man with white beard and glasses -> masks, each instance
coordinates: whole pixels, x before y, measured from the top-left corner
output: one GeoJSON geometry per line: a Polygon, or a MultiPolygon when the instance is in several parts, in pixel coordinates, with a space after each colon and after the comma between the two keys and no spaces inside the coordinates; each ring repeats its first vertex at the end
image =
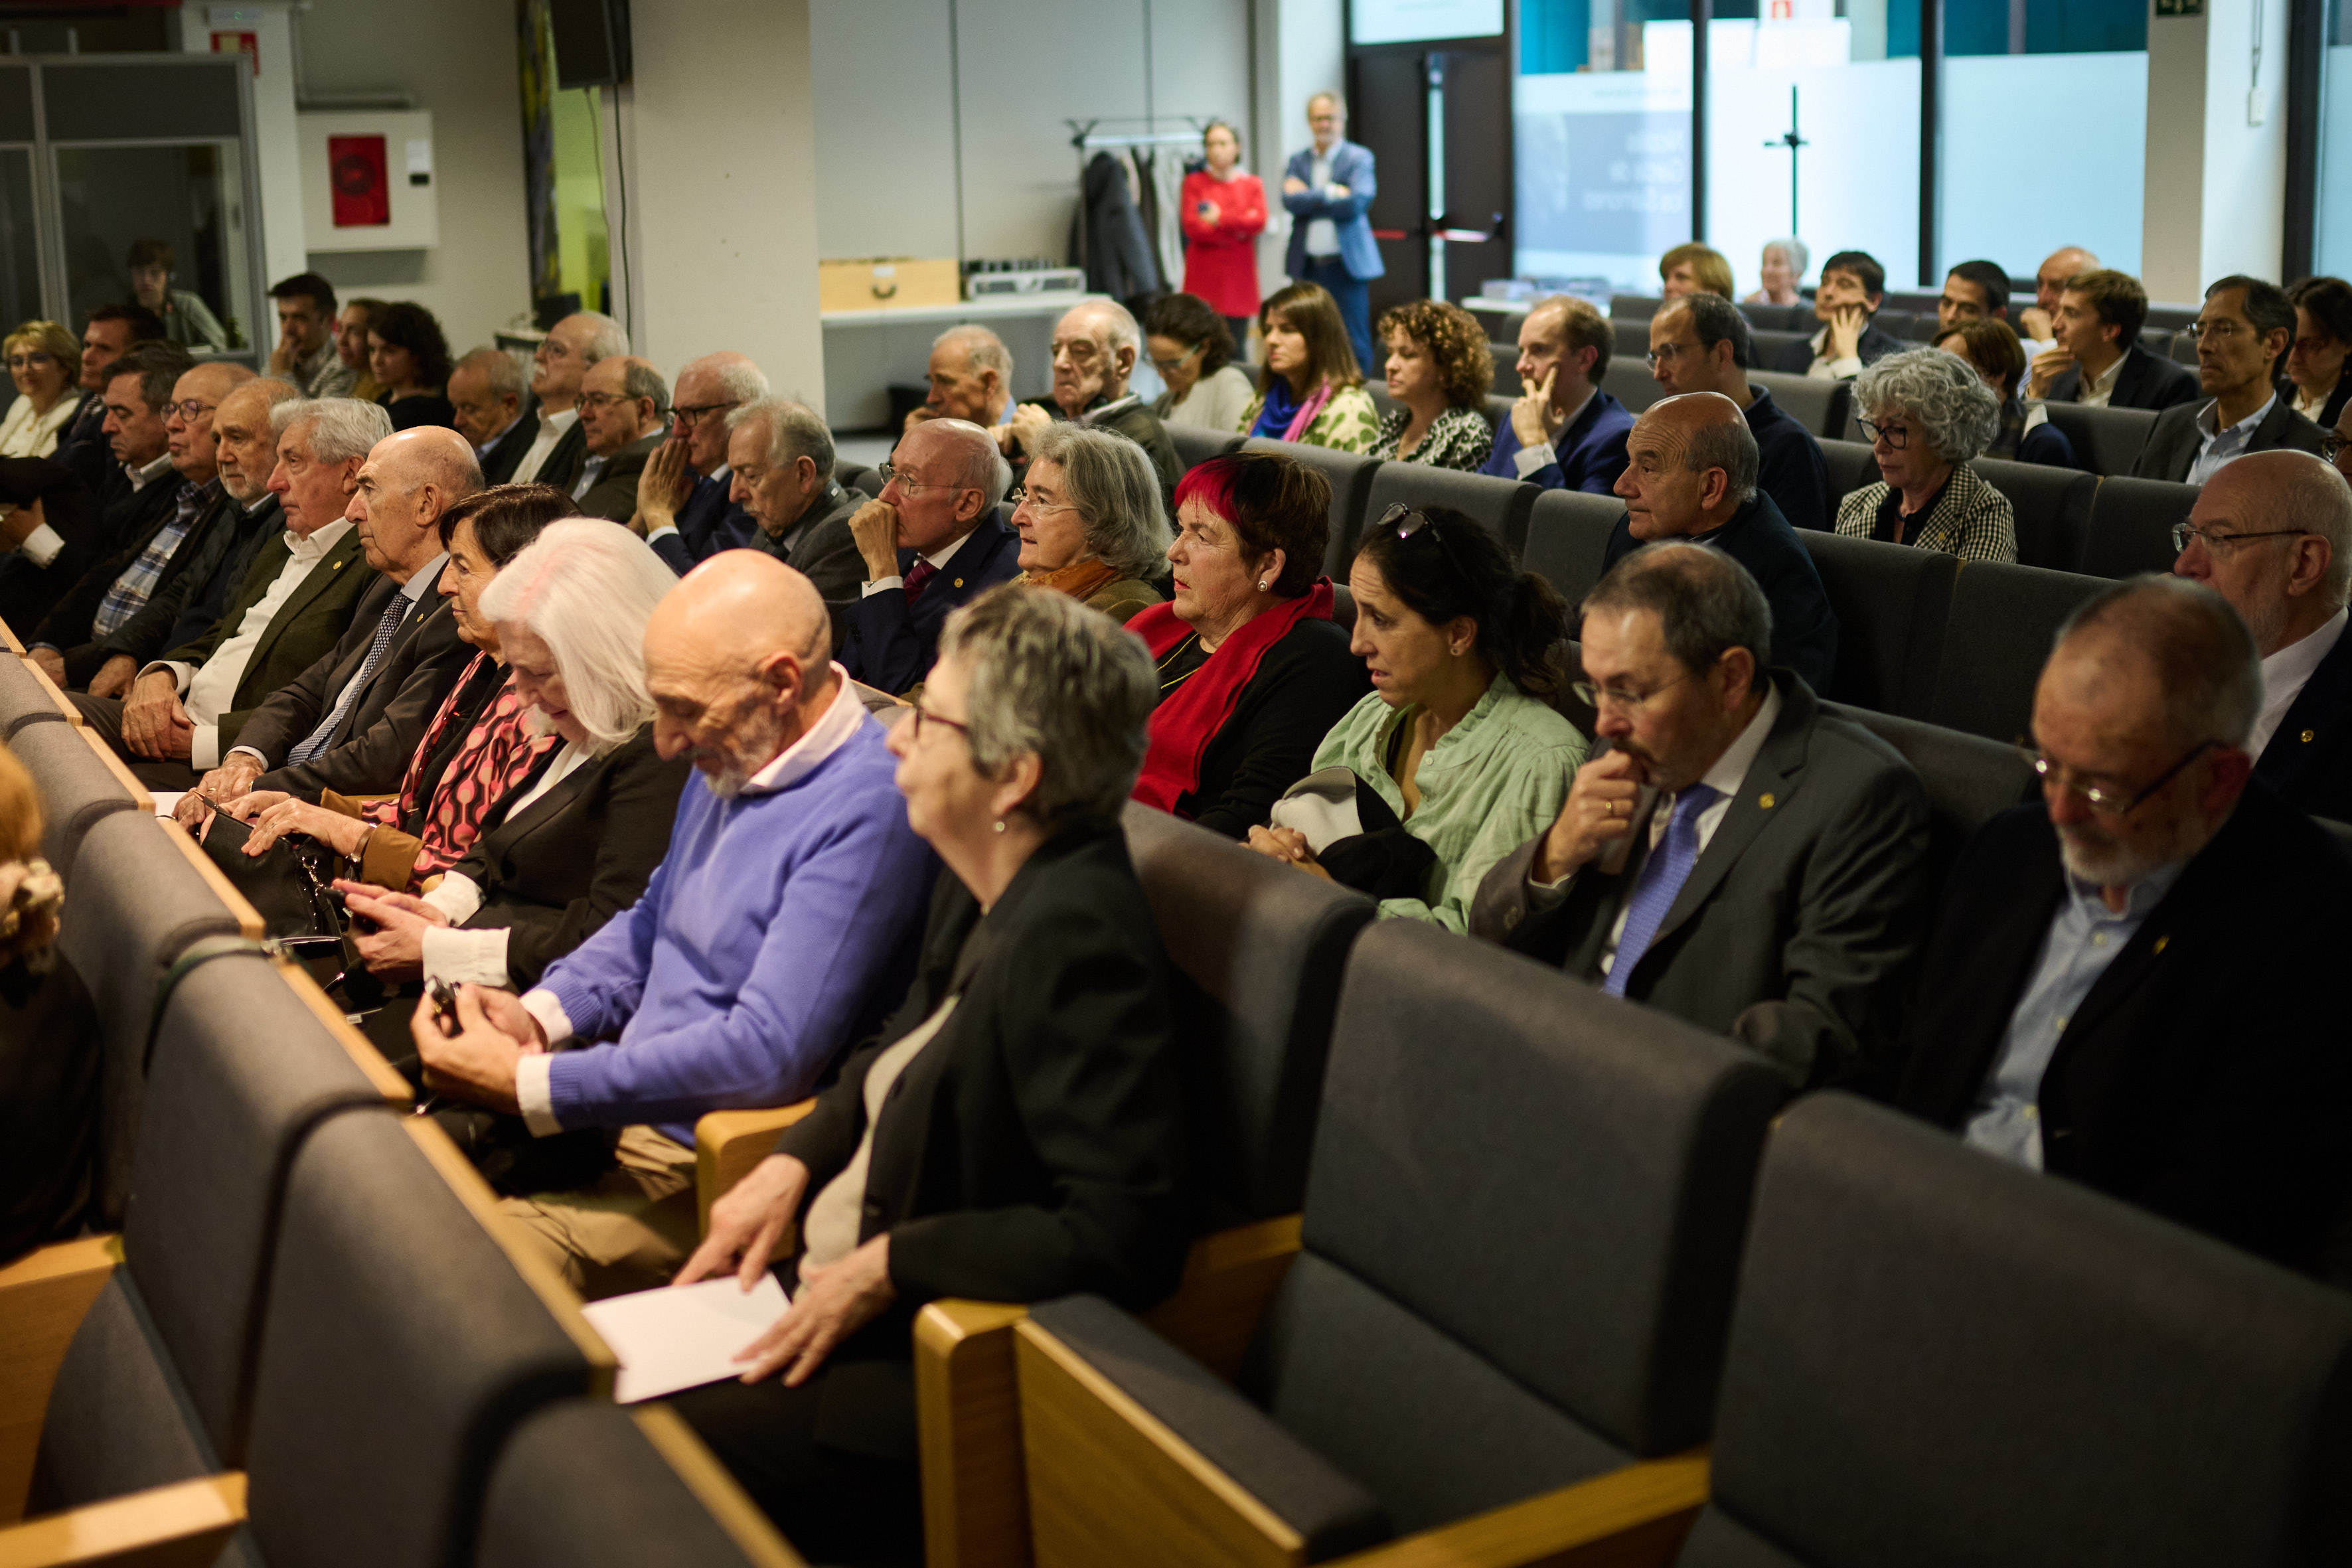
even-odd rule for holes
{"type": "Polygon", "coordinates": [[[579,1129],[632,1130],[620,1162],[586,1190],[509,1195],[503,1205],[578,1289],[593,1298],[666,1283],[698,1242],[693,1124],[709,1110],[780,1106],[806,1098],[835,1058],[877,1026],[904,992],[928,909],[936,860],[909,826],[883,725],[865,710],[830,654],[827,607],[805,576],[761,552],[725,551],[687,574],[646,621],[642,647],[657,748],[665,759],[688,753],[698,773],[678,805],[667,857],[638,901],[553,965],[523,995],[467,984],[458,993],[458,1030],[445,1037],[426,1000],[412,1023],[430,1089],[521,1117],[537,1137],[579,1129]]]}
{"type": "Polygon", "coordinates": [[[1991,819],[1955,867],[1905,1037],[1896,1103],[1994,1156],[2076,1180],[2293,1268],[2322,1269],[2352,1182],[2352,1051],[2347,1051],[2337,967],[2352,895],[2352,862],[2332,835],[2253,778],[2249,742],[2265,692],[2254,640],[2221,595],[2183,578],[2142,576],[2114,584],[2085,603],[2063,626],[2037,687],[2029,751],[2044,798],[1991,819]]]}

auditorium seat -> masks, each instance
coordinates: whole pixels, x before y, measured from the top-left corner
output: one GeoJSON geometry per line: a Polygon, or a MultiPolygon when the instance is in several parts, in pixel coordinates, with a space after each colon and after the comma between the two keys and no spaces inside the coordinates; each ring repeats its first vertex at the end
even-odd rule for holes
{"type": "Polygon", "coordinates": [[[1239,448],[1244,439],[1238,433],[1213,430],[1207,427],[1171,421],[1164,426],[1181,466],[1187,470],[1213,457],[1222,456],[1239,448]]]}
{"type": "Polygon", "coordinates": [[[1601,387],[1616,398],[1626,409],[1637,415],[1646,410],[1665,395],[1652,374],[1644,358],[1621,353],[1611,363],[1601,377],[1601,387]]]}
{"type": "Polygon", "coordinates": [[[54,690],[30,663],[14,656],[0,657],[0,740],[11,739],[27,723],[67,721],[67,710],[59,703],[54,690]]]}
{"type": "Polygon", "coordinates": [[[1869,445],[1841,439],[1823,439],[1820,443],[1826,467],[1828,514],[1833,525],[1837,509],[1844,496],[1865,486],[1880,482],[1883,477],[1869,445]]]}
{"type": "Polygon", "coordinates": [[[2007,743],[2030,731],[2033,691],[2059,627],[2074,609],[2106,584],[2084,575],[1997,563],[1972,563],[1962,566],[1952,592],[1948,621],[1937,667],[1932,706],[1924,716],[1938,725],[2007,743]]]}
{"type": "Polygon", "coordinates": [[[2078,460],[2092,473],[2103,476],[2127,476],[2145,446],[2157,416],[2155,411],[2132,408],[2096,406],[2053,401],[2045,404],[2049,423],[2067,437],[2078,460]]]}
{"type": "Polygon", "coordinates": [[[1646,324],[1665,302],[1662,296],[1641,294],[1618,293],[1611,295],[1607,313],[1612,321],[1633,321],[1646,324]]]}
{"type": "Polygon", "coordinates": [[[844,480],[845,486],[863,493],[869,499],[878,499],[886,482],[876,468],[862,468],[850,479],[844,480]]]}
{"type": "Polygon", "coordinates": [[[2093,503],[2089,535],[2080,566],[2082,573],[2098,577],[2119,578],[2147,572],[2169,573],[2179,556],[2170,536],[2174,525],[2187,521],[2200,487],[2153,479],[2122,477],[2102,480],[2093,503]]]}
{"type": "Polygon", "coordinates": [[[1650,319],[1645,317],[1638,320],[1619,319],[1612,321],[1612,363],[1640,363],[1648,353],[1650,319]]]}
{"type": "Polygon", "coordinates": [[[1969,466],[2011,502],[2019,563],[2072,573],[2078,566],[2089,530],[2091,510],[2099,481],[2092,475],[2073,469],[1991,458],[1977,458],[1969,466]]]}
{"type": "Polygon", "coordinates": [[[1771,1133],[1757,1189],[1714,1436],[1709,1500],[1677,1559],[1681,1568],[1829,1568],[1832,1565],[1999,1563],[2013,1568],[2234,1568],[2352,1561],[2342,1464],[2352,1445],[2352,1299],[2069,1182],[1984,1156],[1948,1134],[1844,1094],[1818,1094],[1792,1107],[1771,1133]]]}
{"type": "Polygon", "coordinates": [[[1497,394],[1515,395],[1523,389],[1517,367],[1519,357],[1517,337],[1519,326],[1525,317],[1511,318],[1510,341],[1490,340],[1490,348],[1494,363],[1493,388],[1497,394]]]}
{"type": "Polygon", "coordinates": [[[1321,1562],[1406,1536],[1403,1562],[1506,1561],[1470,1551],[1497,1508],[1529,1503],[1514,1562],[1566,1561],[1593,1526],[1579,1507],[1616,1499],[1615,1531],[1644,1526],[1670,1542],[1696,1500],[1720,1351],[1758,1148],[1788,1086],[1761,1058],[1662,1014],[1621,1003],[1527,959],[1411,921],[1380,921],[1350,958],[1326,1084],[1299,1251],[1259,1321],[1239,1381],[1230,1385],[1097,1296],[1042,1303],[1016,1333],[1036,1568],[1097,1563],[1321,1562]]]}
{"type": "Polygon", "coordinates": [[[262,1299],[268,1286],[287,1165],[311,1132],[332,1117],[384,1103],[381,1092],[277,977],[271,960],[240,952],[202,966],[173,991],[161,1024],[152,1074],[153,1099],[141,1131],[122,1236],[110,1245],[118,1258],[74,1333],[49,1394],[30,1498],[34,1512],[67,1509],[243,1465],[262,1299]]]}
{"type": "Polygon", "coordinates": [[[2038,784],[2031,768],[2014,746],[1919,721],[1830,702],[1824,710],[1863,726],[1899,752],[1921,778],[1930,810],[1932,885],[1938,887],[1961,847],[1990,817],[2030,798],[2038,784]]]}
{"type": "Polygon", "coordinates": [[[1525,549],[1529,513],[1537,497],[1544,491],[1531,483],[1412,463],[1382,463],[1373,477],[1365,505],[1365,527],[1393,505],[1451,508],[1471,517],[1503,542],[1515,558],[1525,549]]]}
{"type": "Polygon", "coordinates": [[[83,838],[98,820],[119,812],[136,810],[152,813],[152,801],[118,764],[112,766],[83,729],[68,724],[31,724],[9,739],[10,749],[29,772],[41,791],[45,817],[42,854],[71,887],[73,863],[83,838]]]}
{"type": "Polygon", "coordinates": [[[1751,332],[1752,349],[1751,364],[1768,370],[1791,344],[1809,343],[1813,332],[1818,327],[1801,327],[1780,331],[1760,329],[1751,332]]]}
{"type": "Polygon", "coordinates": [[[1485,399],[1484,411],[1490,426],[1498,436],[1511,418],[1512,408],[1518,394],[1519,383],[1515,372],[1508,375],[1507,381],[1497,381],[1496,387],[1485,399]]]}
{"type": "Polygon", "coordinates": [[[479,1568],[801,1568],[802,1561],[684,1421],[664,1405],[649,1403],[628,1409],[599,1402],[573,1401],[544,1406],[520,1425],[491,1468],[480,1531],[468,1560],[479,1568]]]}
{"type": "Polygon", "coordinates": [[[1325,572],[1336,575],[1343,572],[1365,518],[1368,495],[1375,470],[1382,464],[1376,458],[1265,437],[1250,437],[1242,442],[1243,449],[1277,453],[1303,462],[1323,473],[1330,484],[1329,534],[1325,555],[1325,572]]]}
{"type": "Polygon", "coordinates": [[[1936,672],[1959,563],[1948,553],[1818,531],[1804,542],[1838,619],[1837,660],[1827,695],[1832,700],[1915,718],[1926,718],[1934,698],[1936,672]]]}
{"type": "MultiPolygon", "coordinates": [[[[2192,368],[2198,365],[2197,347],[2193,333],[2185,325],[2170,333],[2168,355],[2176,363],[2192,368]]],[[[2158,336],[2160,344],[2163,341],[2160,332],[2158,336]]],[[[2144,339],[2150,334],[2143,333],[2144,339]]]]}
{"type": "Polygon", "coordinates": [[[1744,301],[1737,306],[1754,330],[1793,331],[1809,330],[1809,324],[1816,321],[1812,306],[1809,303],[1786,306],[1744,301]]]}
{"type": "Polygon", "coordinates": [[[1545,490],[1536,500],[1530,512],[1521,567],[1546,579],[1572,610],[1601,576],[1607,544],[1619,521],[1625,516],[1625,505],[1614,497],[1580,491],[1545,490]]]}
{"type": "Polygon", "coordinates": [[[846,489],[878,496],[882,482],[875,469],[866,465],[845,462],[836,462],[834,474],[834,479],[846,489]],[[869,492],[866,488],[870,478],[873,488],[869,492]]]}
{"type": "Polygon", "coordinates": [[[1842,438],[1846,433],[1852,394],[1850,383],[1750,368],[1748,378],[1751,384],[1769,392],[1776,405],[1820,439],[1842,438]]]}
{"type": "Polygon", "coordinates": [[[1927,314],[1923,324],[1921,314],[1909,310],[1895,308],[1883,308],[1872,318],[1871,325],[1894,337],[1910,342],[1923,341],[1926,331],[1935,325],[1933,313],[1927,314]]]}

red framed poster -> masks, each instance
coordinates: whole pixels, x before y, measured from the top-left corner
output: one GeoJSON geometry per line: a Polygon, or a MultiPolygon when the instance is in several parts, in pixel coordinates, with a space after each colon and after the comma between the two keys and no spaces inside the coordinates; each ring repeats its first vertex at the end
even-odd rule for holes
{"type": "Polygon", "coordinates": [[[390,225],[386,138],[382,135],[331,135],[328,139],[328,153],[332,191],[332,222],[337,228],[390,225]]]}

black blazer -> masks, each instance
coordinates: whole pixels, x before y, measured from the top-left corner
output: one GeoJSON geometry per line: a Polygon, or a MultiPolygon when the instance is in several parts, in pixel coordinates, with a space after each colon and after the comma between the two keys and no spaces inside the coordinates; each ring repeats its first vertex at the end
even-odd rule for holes
{"type": "Polygon", "coordinates": [[[2352,635],[2345,635],[2313,672],[2255,763],[2254,774],[2293,805],[2314,816],[2352,824],[2352,635]]]}
{"type": "MultiPolygon", "coordinates": [[[[584,427],[576,418],[550,451],[531,482],[549,485],[569,492],[579,478],[587,456],[584,427]]],[[[538,432],[535,424],[524,446],[526,450],[536,440],[538,432]]]]}
{"type": "MultiPolygon", "coordinates": [[[[1916,773],[1895,751],[1857,724],[1822,713],[1811,692],[1787,670],[1773,671],[1784,706],[1725,815],[1628,979],[1626,995],[1756,1047],[1800,1083],[1823,1081],[1888,1048],[1926,921],[1930,841],[1927,800],[1916,773]]],[[[1638,851],[1616,875],[1588,866],[1549,909],[1538,908],[1527,885],[1539,837],[1498,862],[1482,882],[1470,913],[1470,932],[1563,967],[1571,976],[1600,984],[1601,951],[1645,858],[1638,851]]]]}
{"type": "Polygon", "coordinates": [[[1253,679],[1242,689],[1232,713],[1203,751],[1197,788],[1176,800],[1173,812],[1234,840],[1245,839],[1250,827],[1266,826],[1273,803],[1308,773],[1323,736],[1370,690],[1366,661],[1349,652],[1349,629],[1324,617],[1307,617],[1266,650],[1253,679]]]}
{"type": "MultiPolygon", "coordinates": [[[[2254,781],[2229,819],[2116,955],[2067,1023],[2038,1096],[2044,1167],[2294,1268],[2314,1267],[2352,1190],[2352,1141],[2344,1131],[2352,1076],[2339,984],[2346,912],[2352,908],[2352,863],[2330,833],[2254,781]]],[[[2064,891],[2057,838],[2039,804],[1998,816],[1976,834],[1953,872],[1908,1024],[1896,1101],[1904,1110],[1958,1131],[1970,1117],[2064,891]]]]}
{"type": "MultiPolygon", "coordinates": [[[[1782,347],[1770,368],[1776,373],[1801,375],[1808,375],[1815,357],[1811,338],[1822,330],[1817,326],[1801,338],[1782,347]]],[[[1866,367],[1886,355],[1921,345],[1905,342],[1872,324],[1866,326],[1857,343],[1858,357],[1866,367]]]]}
{"type": "Polygon", "coordinates": [[[246,721],[235,744],[259,752],[273,770],[258,787],[291,792],[314,801],[325,788],[353,795],[395,790],[434,714],[477,651],[457,637],[454,604],[428,586],[409,608],[383,658],[334,729],[326,749],[300,765],[287,766],[289,754],[327,718],[342,689],[357,676],[399,585],[380,574],[362,596],[343,634],[331,650],[267,698],[246,721]]]}
{"type": "Polygon", "coordinates": [[[940,876],[913,990],[878,1039],[850,1056],[836,1081],[776,1145],[809,1167],[811,1198],[849,1163],[866,1129],[865,1077],[885,1047],[916,1027],[959,989],[962,998],[941,1031],[901,1073],[875,1133],[859,1239],[887,1232],[897,1302],[859,1338],[884,1348],[898,1365],[853,1369],[882,1385],[873,1404],[827,1396],[819,1439],[900,1458],[913,1457],[913,1401],[887,1392],[910,1382],[905,1364],[911,1317],[925,1302],[950,1295],[1024,1303],[1088,1290],[1140,1309],[1173,1289],[1197,1219],[1183,1138],[1182,1089],[1166,956],[1118,827],[1067,833],[1038,848],[984,919],[974,898],[950,873],[940,876]]]}
{"type": "Polygon", "coordinates": [[[1793,528],[1827,531],[1833,525],[1834,509],[1829,499],[1825,458],[1813,433],[1776,404],[1768,389],[1749,384],[1752,400],[1746,417],[1759,449],[1759,484],[1793,528]]]}
{"type": "MultiPolygon", "coordinates": [[[[982,591],[1018,574],[1019,535],[1002,520],[1000,507],[986,514],[944,570],[929,583],[911,607],[902,585],[857,598],[843,614],[846,633],[838,658],[854,679],[892,694],[902,694],[923,679],[936,658],[939,634],[948,614],[982,591]]],[[[917,559],[915,551],[902,548],[898,553],[901,576],[917,559]]]]}
{"type": "MultiPolygon", "coordinates": [[[[1808,551],[1768,492],[1759,489],[1753,499],[1714,532],[1696,537],[1694,542],[1716,546],[1745,567],[1762,589],[1770,609],[1772,626],[1771,663],[1792,669],[1816,692],[1828,689],[1835,666],[1839,622],[1808,551]]],[[[1619,518],[1604,552],[1604,572],[1643,542],[1633,538],[1629,515],[1619,518]]]]}
{"type": "MultiPolygon", "coordinates": [[[[103,510],[104,526],[117,542],[88,565],[23,637],[27,644],[58,648],[66,658],[69,686],[84,686],[110,657],[100,650],[94,633],[94,617],[109,588],[139,557],[173,517],[184,482],[176,472],[155,479],[137,491],[125,490],[120,500],[103,510]]],[[[203,554],[214,531],[226,525],[219,505],[197,520],[166,562],[148,603],[169,592],[203,554]]]]}
{"type": "MultiPolygon", "coordinates": [[[[635,514],[638,480],[653,451],[666,439],[666,433],[658,428],[610,455],[592,486],[577,500],[583,514],[625,523],[635,514]]],[[[583,434],[583,469],[586,460],[583,434]]]]}
{"type": "MultiPolygon", "coordinates": [[[[2200,399],[2200,380],[2194,369],[2154,354],[2136,343],[2126,349],[2124,363],[2109,396],[2109,407],[2161,410],[2200,399]]],[[[2052,382],[2047,401],[2075,402],[2080,396],[2083,372],[2077,364],[2060,373],[2052,382]]]]}
{"type": "Polygon", "coordinates": [[[637,900],[666,853],[677,802],[692,766],[688,754],[663,761],[648,724],[614,751],[580,767],[524,810],[509,816],[509,807],[533,786],[562,748],[552,750],[487,816],[473,847],[451,870],[469,878],[482,891],[482,905],[465,924],[469,929],[507,929],[509,978],[518,991],[536,984],[544,970],[637,900]]]}
{"type": "Polygon", "coordinates": [[[425,426],[455,427],[455,409],[444,393],[437,391],[418,394],[394,400],[388,391],[377,397],[378,405],[385,409],[395,431],[425,426]]]}
{"type": "MultiPolygon", "coordinates": [[[[2210,401],[2178,404],[2160,413],[2132,470],[2133,477],[2186,482],[2203,440],[2196,418],[2210,401]]],[[[2326,430],[2294,410],[2289,395],[2281,392],[2266,416],[2258,424],[2244,453],[2290,449],[2318,455],[2326,430]]]]}
{"type": "Polygon", "coordinates": [[[535,395],[525,392],[520,414],[514,423],[492,443],[488,451],[479,456],[478,460],[486,487],[507,483],[537,436],[539,406],[535,395]]]}
{"type": "Polygon", "coordinates": [[[26,506],[38,500],[46,523],[62,539],[62,546],[47,566],[37,566],[20,551],[11,551],[0,563],[0,616],[20,633],[39,627],[58,603],[78,587],[84,577],[115,552],[117,536],[94,491],[76,474],[45,458],[0,458],[0,500],[26,506]]]}

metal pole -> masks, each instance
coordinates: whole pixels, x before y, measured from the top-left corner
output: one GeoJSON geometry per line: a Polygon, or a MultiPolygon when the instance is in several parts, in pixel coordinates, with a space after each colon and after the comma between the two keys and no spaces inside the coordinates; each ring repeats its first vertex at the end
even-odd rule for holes
{"type": "Polygon", "coordinates": [[[1917,283],[1923,290],[1937,282],[1940,275],[1936,270],[1938,240],[1940,87],[1943,51],[1941,0],[1920,0],[1920,173],[1918,184],[1919,214],[1917,283]]]}
{"type": "Polygon", "coordinates": [[[1691,226],[1693,241],[1704,243],[1707,234],[1707,156],[1709,43],[1713,0],[1691,0],[1690,8],[1694,33],[1691,133],[1691,226]]]}

